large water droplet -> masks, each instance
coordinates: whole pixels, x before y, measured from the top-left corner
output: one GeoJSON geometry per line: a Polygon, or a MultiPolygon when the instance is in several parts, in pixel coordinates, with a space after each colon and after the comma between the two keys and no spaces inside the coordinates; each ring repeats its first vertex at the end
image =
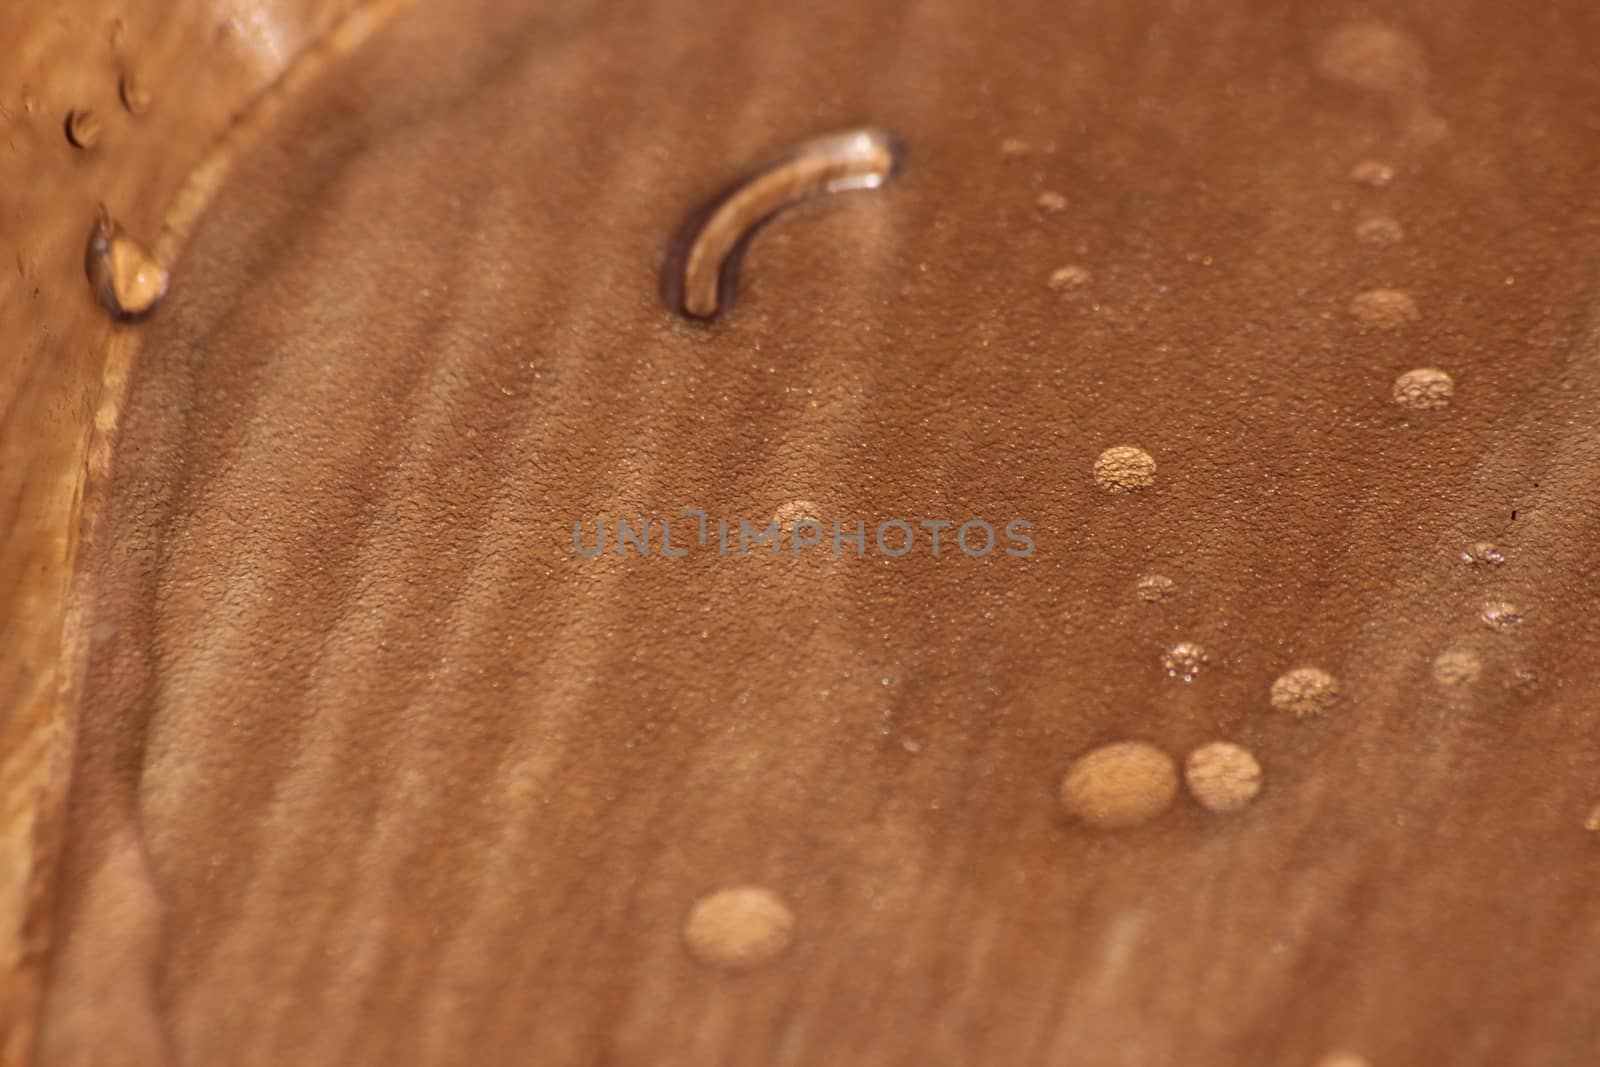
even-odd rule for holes
{"type": "Polygon", "coordinates": [[[1148,574],[1139,578],[1135,585],[1135,594],[1142,602],[1155,604],[1170,599],[1177,594],[1177,585],[1171,578],[1158,574],[1148,574]]]}
{"type": "Polygon", "coordinates": [[[1196,748],[1186,759],[1184,769],[1185,779],[1191,793],[1202,806],[1213,812],[1224,813],[1238,810],[1248,805],[1260,792],[1263,774],[1260,764],[1249,750],[1234,743],[1219,741],[1196,748]]]}
{"type": "Polygon", "coordinates": [[[136,241],[125,233],[102,206],[85,249],[85,271],[100,304],[119,319],[134,319],[150,311],[166,292],[169,273],[136,241]]]}
{"type": "Polygon", "coordinates": [[[1137,447],[1124,445],[1107,448],[1096,459],[1093,470],[1095,481],[1106,491],[1119,493],[1141,490],[1154,486],[1156,475],[1156,461],[1149,453],[1137,447]]]}
{"type": "Polygon", "coordinates": [[[1449,406],[1454,394],[1454,381],[1447,372],[1436,368],[1418,368],[1397,376],[1392,389],[1392,397],[1396,404],[1414,410],[1434,410],[1449,406]]]}
{"type": "Polygon", "coordinates": [[[1068,815],[1095,829],[1124,829],[1143,824],[1165,811],[1176,797],[1179,775],[1174,760],[1161,750],[1145,742],[1125,741],[1100,747],[1080,757],[1072,763],[1062,781],[1059,792],[1059,802],[1068,815]]]}
{"type": "Polygon", "coordinates": [[[1278,677],[1270,688],[1270,704],[1274,709],[1292,714],[1301,719],[1323,715],[1332,710],[1340,700],[1341,688],[1336,679],[1326,671],[1313,667],[1303,667],[1290,670],[1278,677]]]}
{"type": "Polygon", "coordinates": [[[65,121],[65,133],[68,140],[75,147],[86,150],[96,147],[100,140],[102,129],[101,121],[92,110],[83,109],[69,112],[65,121]]]}
{"type": "Polygon", "coordinates": [[[1516,605],[1503,601],[1496,601],[1485,605],[1481,616],[1485,625],[1490,629],[1499,633],[1508,632],[1521,624],[1525,615],[1516,605]]]}
{"type": "Polygon", "coordinates": [[[821,194],[881,187],[898,169],[904,153],[897,139],[882,130],[865,128],[810,140],[759,170],[691,216],[679,232],[662,271],[662,295],[670,307],[689,317],[710,319],[731,305],[736,292],[738,268],[743,249],[760,227],[787,206],[821,194]]]}
{"type": "Polygon", "coordinates": [[[1399,290],[1377,289],[1358,294],[1349,304],[1349,313],[1363,326],[1388,330],[1398,329],[1419,319],[1420,314],[1414,300],[1407,294],[1399,290]]]}
{"type": "Polygon", "coordinates": [[[684,926],[684,941],[691,954],[703,963],[726,969],[742,969],[756,966],[778,957],[789,946],[795,921],[792,911],[778,895],[763,887],[741,886],[721,890],[702,898],[692,908],[684,926]]]}
{"type": "Polygon", "coordinates": [[[1468,649],[1450,649],[1442,653],[1434,660],[1432,671],[1434,678],[1440,685],[1453,688],[1471,685],[1480,677],[1482,670],[1481,661],[1476,653],[1468,649]]]}
{"type": "Polygon", "coordinates": [[[1388,216],[1374,216],[1362,220],[1355,229],[1355,235],[1360,242],[1376,247],[1386,247],[1399,243],[1404,237],[1404,230],[1398,221],[1388,216]]]}
{"type": "Polygon", "coordinates": [[[1179,678],[1186,683],[1192,682],[1209,661],[1209,655],[1203,646],[1194,642],[1184,641],[1174,645],[1163,653],[1162,660],[1163,667],[1169,676],[1179,678]]]}

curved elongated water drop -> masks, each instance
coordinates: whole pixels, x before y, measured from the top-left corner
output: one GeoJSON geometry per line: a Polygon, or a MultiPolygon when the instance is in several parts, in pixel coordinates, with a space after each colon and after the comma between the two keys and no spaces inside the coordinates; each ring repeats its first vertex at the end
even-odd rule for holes
{"type": "Polygon", "coordinates": [[[662,291],[668,306],[691,318],[710,319],[730,306],[736,292],[738,267],[744,248],[760,226],[788,206],[821,194],[879,187],[898,172],[905,151],[896,137],[880,129],[862,128],[809,140],[732,186],[690,217],[676,238],[663,270],[662,291]]]}

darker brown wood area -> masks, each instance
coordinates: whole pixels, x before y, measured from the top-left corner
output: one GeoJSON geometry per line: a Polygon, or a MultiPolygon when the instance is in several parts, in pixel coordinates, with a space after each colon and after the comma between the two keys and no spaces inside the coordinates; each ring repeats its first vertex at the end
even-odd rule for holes
{"type": "Polygon", "coordinates": [[[1281,5],[1262,0],[630,5],[423,2],[300,99],[214,205],[145,331],[91,566],[96,596],[45,1063],[277,1064],[810,1064],[1310,1065],[1338,1049],[1393,1064],[1583,1066],[1600,1046],[1600,837],[1583,826],[1600,797],[1599,623],[1600,263],[1600,24],[1591,2],[1281,5]],[[866,122],[894,130],[910,153],[892,187],[808,202],[765,229],[746,254],[738,308],[710,327],[679,321],[657,299],[657,269],[682,216],[744,169],[807,137],[866,122]],[[574,520],[672,518],[684,507],[754,522],[797,507],[827,521],[1030,520],[1033,556],[784,557],[583,558],[571,548],[574,520]],[[1076,755],[1127,738],[1181,755],[1211,739],[1246,744],[1265,766],[1266,788],[1243,812],[1218,817],[1185,798],[1146,827],[1096,835],[1060,815],[1054,790],[1076,755]],[[786,897],[797,918],[791,950],[764,968],[724,975],[684,953],[683,918],[705,892],[749,882],[786,897]],[[1345,695],[1328,716],[1298,721],[1268,705],[1273,679],[1305,664],[1331,671],[1345,695]],[[1108,494],[1090,473],[1101,450],[1124,443],[1156,457],[1153,489],[1108,494]],[[1455,380],[1449,407],[1417,412],[1390,399],[1398,374],[1436,366],[1455,380]],[[1393,330],[1362,323],[1349,307],[1369,290],[1404,291],[1418,314],[1393,330]],[[1182,640],[1204,644],[1211,662],[1187,685],[1163,671],[1162,651],[1182,640]],[[1475,681],[1443,685],[1433,666],[1452,651],[1479,664],[1475,681]],[[1404,238],[1381,248],[1355,233],[1373,215],[1395,219],[1404,238]],[[1458,558],[1473,541],[1495,541],[1506,563],[1474,570],[1458,558]],[[1502,634],[1481,620],[1489,601],[1514,603],[1525,621],[1502,634]],[[1176,596],[1144,604],[1134,584],[1150,572],[1172,578],[1176,596]],[[1364,159],[1393,167],[1386,186],[1351,179],[1364,159]],[[1049,276],[1075,263],[1090,280],[1063,294],[1049,276]]]}

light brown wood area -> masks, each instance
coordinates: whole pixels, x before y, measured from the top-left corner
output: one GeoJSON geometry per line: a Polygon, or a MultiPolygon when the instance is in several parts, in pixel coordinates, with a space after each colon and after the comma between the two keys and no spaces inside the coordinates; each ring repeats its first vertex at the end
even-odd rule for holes
{"type": "MultiPolygon", "coordinates": [[[[625,4],[422,1],[383,27],[301,12],[276,67],[292,71],[174,230],[181,180],[153,186],[145,234],[168,218],[173,285],[149,321],[115,330],[107,390],[95,392],[111,333],[66,251],[39,268],[72,316],[77,362],[7,404],[6,457],[47,457],[60,487],[7,544],[9,602],[27,605],[4,667],[35,687],[2,727],[49,743],[5,763],[6,860],[55,911],[38,1059],[44,1064],[809,1064],[1298,1065],[1587,1067],[1600,1051],[1600,774],[1600,394],[1599,13],[1589,1],[1287,5],[1258,0],[625,4]],[[813,136],[865,124],[893,131],[909,152],[894,183],[792,207],[752,242],[735,308],[707,326],[663,307],[657,273],[685,216],[732,179],[813,136]],[[722,556],[673,523],[684,558],[661,558],[658,522],[688,507],[725,519],[1030,521],[1031,556],[931,554],[923,530],[909,554],[722,556]],[[652,557],[574,551],[573,522],[656,519],[652,557]],[[13,812],[66,826],[58,878],[13,829],[13,812]],[[335,24],[346,33],[296,76],[292,56],[335,24]],[[54,429],[29,446],[17,418],[54,429]]],[[[274,70],[181,139],[183,176],[274,70]]],[[[41,212],[60,248],[80,254],[99,194],[84,186],[85,214],[41,212]]],[[[42,362],[60,343],[7,292],[5,319],[42,362]]],[[[34,968],[16,966],[11,1033],[31,1029],[34,968]]]]}

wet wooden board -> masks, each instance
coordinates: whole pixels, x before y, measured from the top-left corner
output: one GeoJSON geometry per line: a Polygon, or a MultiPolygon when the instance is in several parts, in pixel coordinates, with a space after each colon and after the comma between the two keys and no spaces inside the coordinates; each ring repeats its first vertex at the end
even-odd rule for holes
{"type": "Polygon", "coordinates": [[[1585,1065],[1600,1044],[1600,836],[1584,827],[1600,798],[1596,648],[1600,337],[1595,324],[1600,20],[1587,4],[1555,2],[1533,17],[1485,3],[1287,11],[1264,3],[921,4],[546,6],[423,3],[295,97],[202,219],[139,343],[81,567],[87,653],[43,1062],[428,1063],[1313,1063],[1345,1051],[1371,1063],[1585,1065]],[[748,247],[736,307],[707,326],[663,306],[658,272],[686,215],[735,177],[812,136],[872,123],[908,146],[895,183],[790,208],[748,247]],[[1139,740],[1177,759],[1218,739],[1244,745],[1264,768],[1261,794],[1231,814],[1209,812],[1186,790],[1139,826],[1096,831],[1062,811],[1057,790],[1072,761],[1103,744],[1139,740]],[[718,554],[714,522],[777,516],[866,525],[865,553],[718,554]],[[1031,554],[932,552],[922,520],[1030,522],[1031,554]],[[654,522],[652,556],[577,551],[573,523],[654,522]],[[734,885],[766,888],[747,920],[691,922],[698,901],[734,885]],[[1332,701],[1272,701],[1274,682],[1310,667],[1337,681],[1332,701]],[[659,522],[688,535],[687,507],[710,514],[711,543],[663,558],[659,522]],[[911,552],[891,558],[870,532],[897,519],[917,532],[911,552]]]}

